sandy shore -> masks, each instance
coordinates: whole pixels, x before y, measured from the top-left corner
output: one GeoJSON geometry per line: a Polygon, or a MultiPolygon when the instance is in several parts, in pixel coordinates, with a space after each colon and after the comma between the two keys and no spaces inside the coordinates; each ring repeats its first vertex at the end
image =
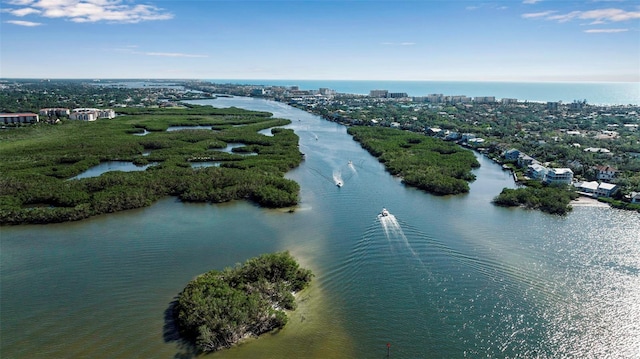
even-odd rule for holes
{"type": "Polygon", "coordinates": [[[589,197],[584,196],[580,196],[575,200],[571,201],[570,205],[574,207],[580,206],[601,207],[609,207],[608,203],[599,202],[597,199],[589,197]]]}

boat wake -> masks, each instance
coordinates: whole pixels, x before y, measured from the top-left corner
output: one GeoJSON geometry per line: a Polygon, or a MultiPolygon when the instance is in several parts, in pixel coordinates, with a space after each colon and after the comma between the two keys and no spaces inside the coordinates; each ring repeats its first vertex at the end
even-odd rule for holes
{"type": "Polygon", "coordinates": [[[348,165],[347,165],[349,169],[352,173],[353,174],[357,174],[357,171],[355,166],[352,161],[348,161],[348,165]]]}
{"type": "Polygon", "coordinates": [[[408,250],[414,258],[418,260],[422,264],[424,264],[420,258],[411,245],[403,231],[396,217],[387,210],[384,207],[378,216],[378,219],[387,239],[391,243],[398,243],[408,250]]]}
{"type": "Polygon", "coordinates": [[[341,171],[334,171],[333,173],[333,177],[332,177],[334,182],[338,187],[342,187],[344,182],[343,183],[342,175],[341,171]]]}

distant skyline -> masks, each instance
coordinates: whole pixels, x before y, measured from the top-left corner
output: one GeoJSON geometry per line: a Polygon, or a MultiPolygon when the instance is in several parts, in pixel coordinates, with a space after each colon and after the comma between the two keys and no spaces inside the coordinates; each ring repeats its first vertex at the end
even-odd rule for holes
{"type": "Polygon", "coordinates": [[[255,1],[233,0],[0,0],[0,78],[70,78],[239,79],[481,81],[537,81],[640,82],[640,5],[639,1],[607,0],[569,1],[534,0],[492,1],[305,0],[255,1]]]}

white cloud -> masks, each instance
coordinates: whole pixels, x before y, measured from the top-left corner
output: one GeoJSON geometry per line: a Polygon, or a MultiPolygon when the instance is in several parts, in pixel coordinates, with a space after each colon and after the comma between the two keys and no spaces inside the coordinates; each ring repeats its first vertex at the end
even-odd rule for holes
{"type": "Polygon", "coordinates": [[[619,29],[592,29],[584,30],[585,33],[615,33],[626,32],[629,30],[627,29],[617,28],[619,29]]]}
{"type": "Polygon", "coordinates": [[[37,14],[43,17],[50,18],[66,18],[74,22],[81,23],[109,22],[116,23],[136,23],[144,21],[161,20],[167,20],[173,18],[173,14],[152,5],[133,4],[128,0],[84,0],[40,0],[36,1],[28,0],[11,0],[9,4],[22,7],[4,10],[16,16],[23,16],[37,14]]]}
{"type": "Polygon", "coordinates": [[[41,13],[41,11],[30,7],[25,7],[27,8],[15,9],[10,9],[5,12],[7,12],[13,15],[18,17],[22,17],[33,14],[37,14],[41,13]]]}
{"type": "Polygon", "coordinates": [[[33,0],[11,0],[6,2],[8,3],[8,4],[21,6],[25,6],[30,4],[34,2],[33,0]]]}
{"type": "Polygon", "coordinates": [[[5,23],[28,27],[33,27],[42,25],[42,23],[33,22],[29,21],[15,20],[7,20],[9,21],[5,21],[5,23]]]}
{"type": "Polygon", "coordinates": [[[557,11],[546,11],[542,12],[532,13],[527,13],[522,15],[523,18],[546,18],[555,13],[557,11]]]}
{"type": "Polygon", "coordinates": [[[543,0],[523,0],[522,4],[535,4],[542,1],[543,0]]]}
{"type": "Polygon", "coordinates": [[[581,20],[593,20],[592,23],[599,24],[614,22],[619,22],[640,19],[640,11],[630,11],[614,8],[610,8],[606,9],[602,9],[585,11],[574,11],[564,14],[555,14],[555,12],[551,11],[536,13],[523,14],[522,18],[543,18],[541,19],[561,22],[568,22],[576,19],[581,20]]]}

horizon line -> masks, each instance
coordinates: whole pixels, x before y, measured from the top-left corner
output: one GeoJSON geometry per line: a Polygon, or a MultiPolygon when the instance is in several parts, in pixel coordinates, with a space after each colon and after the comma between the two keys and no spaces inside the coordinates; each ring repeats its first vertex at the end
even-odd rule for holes
{"type": "Polygon", "coordinates": [[[0,81],[13,80],[87,80],[91,81],[110,80],[124,80],[179,81],[281,81],[314,81],[318,82],[327,81],[340,81],[351,82],[355,81],[362,82],[461,82],[494,83],[627,83],[631,84],[635,83],[640,84],[640,79],[624,81],[622,80],[529,80],[470,80],[450,79],[416,80],[372,79],[323,79],[297,78],[220,78],[168,77],[0,77],[0,81]]]}

